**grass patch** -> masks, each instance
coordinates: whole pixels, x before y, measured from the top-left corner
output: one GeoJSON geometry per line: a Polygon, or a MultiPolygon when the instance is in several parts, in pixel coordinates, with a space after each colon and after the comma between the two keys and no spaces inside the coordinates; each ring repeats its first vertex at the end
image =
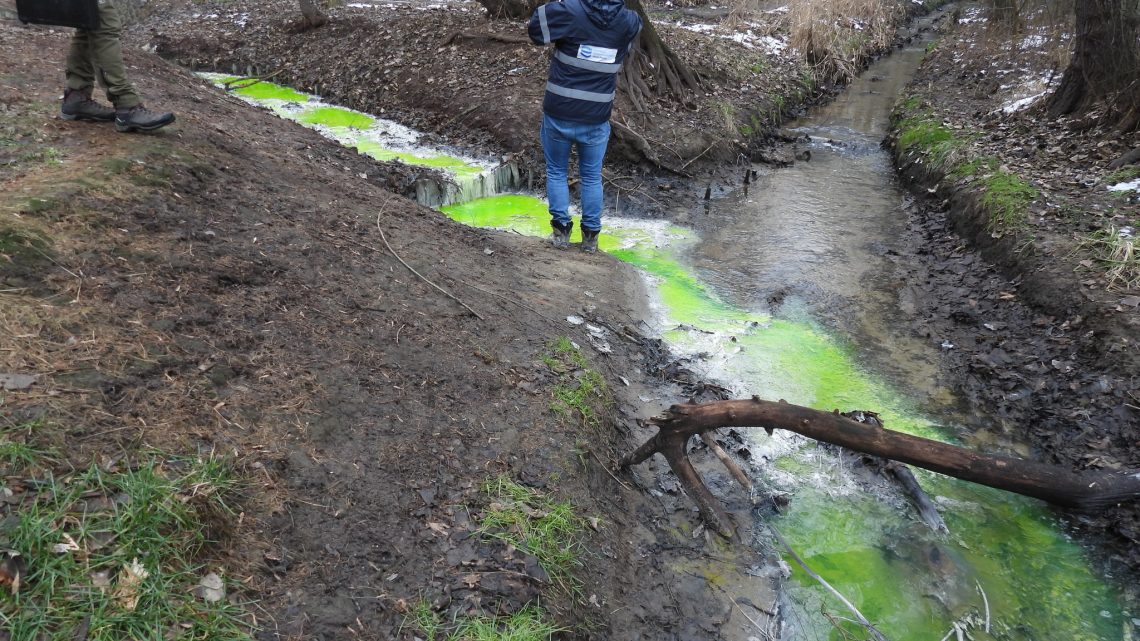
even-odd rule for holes
{"type": "Polygon", "coordinates": [[[1016,175],[1002,170],[998,170],[980,178],[984,190],[983,203],[990,213],[991,231],[1020,229],[1027,225],[1026,214],[1027,207],[1039,196],[1036,189],[1016,175]]]}
{"type": "Polygon", "coordinates": [[[980,156],[958,164],[947,174],[954,179],[975,178],[981,175],[997,170],[1000,165],[998,158],[990,156],[980,156]]]}
{"type": "Polygon", "coordinates": [[[529,606],[511,615],[498,617],[488,616],[465,617],[449,624],[441,619],[439,614],[433,611],[428,603],[421,600],[410,613],[409,619],[416,629],[423,634],[426,641],[550,641],[554,635],[565,630],[554,625],[543,610],[537,607],[529,606]]]}
{"type": "Polygon", "coordinates": [[[1115,171],[1107,175],[1104,179],[1105,184],[1110,185],[1115,185],[1121,183],[1130,182],[1140,177],[1140,166],[1132,165],[1115,171]]]}
{"type": "Polygon", "coordinates": [[[42,424],[38,421],[34,421],[15,425],[10,427],[0,428],[0,477],[12,474],[22,473],[29,468],[40,466],[51,454],[48,450],[40,448],[28,442],[30,437],[42,424]]]}
{"type": "Polygon", "coordinates": [[[207,571],[196,563],[220,524],[234,515],[227,499],[235,492],[236,481],[227,462],[213,457],[196,460],[154,459],[128,469],[109,471],[97,466],[59,478],[52,476],[29,483],[13,513],[0,521],[0,548],[15,551],[20,576],[18,590],[0,586],[0,626],[14,639],[71,639],[84,630],[89,641],[120,641],[124,639],[251,639],[239,608],[222,599],[210,604],[191,592],[207,571]]]}
{"type": "Polygon", "coordinates": [[[1131,233],[1127,233],[1110,226],[1109,228],[1095,232],[1089,235],[1078,245],[1078,249],[1087,251],[1104,270],[1109,282],[1108,288],[1132,289],[1140,287],[1140,257],[1135,236],[1131,233]]]}
{"type": "Polygon", "coordinates": [[[922,113],[902,120],[899,125],[898,145],[900,152],[916,151],[926,156],[931,164],[940,169],[945,168],[952,154],[963,146],[964,142],[956,136],[950,128],[935,120],[931,113],[922,113]]]}
{"type": "Polygon", "coordinates": [[[554,398],[551,404],[551,412],[563,417],[579,416],[584,425],[595,426],[599,423],[598,409],[608,405],[609,399],[608,391],[604,378],[597,372],[591,369],[580,349],[568,337],[559,337],[548,345],[547,353],[542,356],[542,362],[558,374],[560,379],[551,392],[554,398]]]}
{"type": "Polygon", "coordinates": [[[585,520],[577,515],[569,502],[559,502],[537,490],[523,486],[504,476],[486,480],[482,488],[490,502],[479,519],[478,533],[482,536],[504,541],[534,557],[555,583],[572,592],[577,588],[571,572],[581,564],[579,557],[581,535],[586,527],[585,520]]]}
{"type": "Polygon", "coordinates": [[[8,277],[27,277],[35,275],[49,264],[51,252],[47,241],[40,237],[27,231],[9,227],[0,226],[0,279],[8,277]]]}

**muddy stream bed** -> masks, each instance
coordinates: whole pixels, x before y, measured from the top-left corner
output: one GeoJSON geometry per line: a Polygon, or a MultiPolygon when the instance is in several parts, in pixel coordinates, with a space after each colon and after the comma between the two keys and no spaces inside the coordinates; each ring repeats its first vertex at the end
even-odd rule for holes
{"type": "MultiPolygon", "coordinates": [[[[927,41],[920,38],[874,65],[840,97],[789,127],[806,138],[800,146],[812,159],[775,171],[758,168],[749,188],[671,214],[669,221],[606,217],[601,249],[642,269],[650,299],[648,325],[701,374],[743,396],[757,395],[823,409],[876,410],[889,428],[956,443],[967,440],[965,426],[986,422],[976,408],[965,414],[951,391],[936,384],[939,350],[953,347],[915,337],[899,328],[899,297],[892,281],[890,242],[906,228],[906,195],[897,181],[888,153],[881,148],[890,110],[920,60],[927,41]]],[[[1122,591],[1042,503],[915,469],[915,474],[942,512],[950,534],[936,534],[916,518],[904,497],[847,455],[792,434],[752,431],[746,447],[759,494],[786,494],[787,504],[777,516],[757,514],[742,535],[748,545],[771,547],[766,521],[778,528],[809,566],[845,595],[891,640],[959,638],[956,628],[973,639],[1107,641],[1135,638],[1140,622],[1122,608],[1122,591]]],[[[544,200],[525,193],[505,193],[519,188],[517,169],[492,157],[476,157],[445,148],[421,145],[418,133],[391,122],[324,103],[288,88],[262,82],[235,93],[374,157],[439,169],[455,177],[451,187],[425,180],[419,199],[464,224],[546,236],[549,220],[544,200]]],[[[838,626],[862,639],[863,631],[839,619],[830,623],[820,609],[844,618],[849,612],[788,559],[790,573],[780,605],[784,639],[842,639],[838,626]]],[[[219,84],[231,77],[205,74],[219,84]]]]}

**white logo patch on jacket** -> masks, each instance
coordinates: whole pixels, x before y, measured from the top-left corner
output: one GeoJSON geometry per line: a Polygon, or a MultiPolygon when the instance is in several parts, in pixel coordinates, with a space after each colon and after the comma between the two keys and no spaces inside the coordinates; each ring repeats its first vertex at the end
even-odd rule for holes
{"type": "Polygon", "coordinates": [[[583,44],[579,46],[577,58],[594,62],[605,63],[614,63],[616,60],[617,50],[615,49],[583,44]]]}

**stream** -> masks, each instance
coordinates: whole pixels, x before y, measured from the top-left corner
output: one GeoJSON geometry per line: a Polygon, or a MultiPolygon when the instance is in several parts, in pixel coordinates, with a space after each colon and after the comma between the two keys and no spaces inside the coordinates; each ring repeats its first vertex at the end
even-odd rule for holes
{"type": "MultiPolygon", "coordinates": [[[[926,40],[920,39],[876,63],[841,96],[789,127],[810,138],[811,161],[776,170],[760,169],[751,186],[690,210],[675,212],[671,221],[605,217],[600,249],[641,269],[648,285],[651,326],[678,356],[690,356],[699,372],[743,397],[755,395],[823,409],[876,410],[888,428],[955,443],[963,426],[984,422],[984,417],[961,415],[952,393],[935,385],[940,346],[898,330],[899,302],[890,282],[891,264],[883,247],[906,229],[905,196],[881,142],[887,130],[889,111],[921,59],[926,40]]],[[[1132,640],[1140,621],[1121,609],[1120,587],[1097,566],[1042,503],[916,469],[916,477],[941,510],[951,533],[938,535],[921,523],[898,491],[859,469],[850,457],[791,433],[747,432],[758,493],[785,493],[791,499],[779,516],[770,519],[801,557],[893,641],[962,639],[1100,641],[1132,640]]],[[[460,223],[542,236],[550,232],[545,201],[530,194],[507,193],[518,173],[489,158],[470,157],[449,148],[421,144],[415,131],[269,83],[260,83],[234,93],[377,158],[439,168],[452,174],[457,185],[420,196],[460,223]]],[[[866,638],[845,607],[788,559],[792,572],[781,603],[785,639],[866,638]]],[[[759,517],[749,530],[754,546],[770,549],[772,537],[759,517]]],[[[233,77],[202,74],[220,85],[233,77]]]]}

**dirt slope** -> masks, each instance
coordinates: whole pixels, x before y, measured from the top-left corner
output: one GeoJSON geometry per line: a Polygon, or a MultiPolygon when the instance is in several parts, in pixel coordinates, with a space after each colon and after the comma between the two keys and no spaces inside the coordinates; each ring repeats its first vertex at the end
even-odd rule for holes
{"type": "MultiPolygon", "coordinates": [[[[706,538],[687,536],[697,521],[683,498],[653,497],[617,481],[601,466],[627,447],[628,416],[648,411],[637,399],[653,369],[628,331],[640,293],[631,271],[608,257],[555,252],[536,239],[464,228],[385,189],[406,190],[407,175],[331,144],[315,133],[250,108],[152,55],[129,51],[128,67],[149,104],[178,112],[178,123],[153,136],[117,135],[111,126],[65,122],[55,117],[67,34],[0,22],[0,123],[5,141],[0,178],[0,327],[0,371],[38,375],[37,383],[0,399],[5,421],[42,418],[49,427],[38,437],[66,455],[60,466],[77,466],[154,447],[176,452],[217,451],[233,455],[250,483],[233,536],[218,549],[215,561],[244,586],[266,638],[412,638],[404,612],[421,598],[449,616],[473,609],[511,611],[536,598],[562,622],[599,638],[638,639],[704,638],[718,629],[744,637],[739,608],[705,588],[706,538]],[[487,500],[481,482],[502,474],[567,500],[601,520],[583,534],[582,593],[576,597],[546,586],[531,557],[502,543],[487,543],[471,534],[487,500]],[[587,367],[601,372],[613,394],[596,424],[551,412],[553,387],[585,375],[585,369],[542,362],[559,335],[581,344],[587,367]],[[613,355],[593,351],[582,330],[560,319],[578,313],[612,330],[613,355]],[[385,249],[385,241],[419,272],[466,302],[482,320],[413,275],[385,249]]],[[[719,576],[762,561],[718,556],[719,576]]]]}

